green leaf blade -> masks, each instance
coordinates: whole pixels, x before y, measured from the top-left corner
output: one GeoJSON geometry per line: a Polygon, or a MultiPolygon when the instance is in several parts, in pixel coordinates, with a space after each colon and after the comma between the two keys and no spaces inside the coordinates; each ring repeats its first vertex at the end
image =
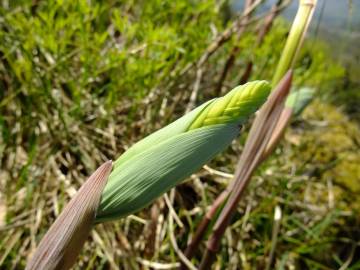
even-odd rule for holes
{"type": "Polygon", "coordinates": [[[146,206],[159,196],[199,169],[218,153],[225,149],[238,134],[239,130],[236,124],[222,124],[193,130],[176,136],[136,156],[124,163],[119,165],[110,175],[108,184],[104,190],[102,199],[97,216],[97,222],[101,222],[114,219],[128,215],[146,206]]]}

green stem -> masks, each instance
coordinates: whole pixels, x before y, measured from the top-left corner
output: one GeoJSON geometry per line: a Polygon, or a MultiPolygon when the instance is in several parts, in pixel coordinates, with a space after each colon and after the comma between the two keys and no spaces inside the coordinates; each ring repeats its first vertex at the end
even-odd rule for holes
{"type": "Polygon", "coordinates": [[[314,10],[317,0],[300,0],[299,7],[295,18],[293,23],[287,40],[272,80],[272,86],[278,85],[278,83],[288,70],[294,68],[294,65],[299,52],[302,46],[303,40],[306,33],[313,14],[314,10]]]}

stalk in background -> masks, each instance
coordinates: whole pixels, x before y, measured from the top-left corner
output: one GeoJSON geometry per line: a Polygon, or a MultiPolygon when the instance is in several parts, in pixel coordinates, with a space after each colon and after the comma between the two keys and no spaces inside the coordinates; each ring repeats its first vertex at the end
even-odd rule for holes
{"type": "MultiPolygon", "coordinates": [[[[243,13],[243,17],[241,21],[241,25],[238,30],[236,40],[237,38],[237,42],[240,40],[247,27],[247,24],[251,17],[252,13],[255,9],[261,2],[262,1],[256,1],[254,6],[253,4],[254,0],[245,0],[243,13]]],[[[222,87],[228,73],[235,61],[236,57],[240,50],[241,49],[239,45],[235,45],[229,54],[229,56],[226,61],[223,69],[221,73],[220,78],[217,84],[217,88],[216,93],[221,93],[222,87]]]]}
{"type": "MultiPolygon", "coordinates": [[[[257,41],[256,42],[256,46],[258,46],[262,44],[264,40],[265,37],[271,28],[275,19],[280,13],[283,9],[287,7],[290,2],[290,0],[285,1],[281,0],[277,0],[277,2],[272,6],[271,11],[266,17],[264,20],[263,24],[258,31],[257,41]]],[[[252,72],[253,67],[253,63],[250,59],[247,63],[243,73],[239,81],[239,84],[243,84],[247,82],[252,72]]]]}

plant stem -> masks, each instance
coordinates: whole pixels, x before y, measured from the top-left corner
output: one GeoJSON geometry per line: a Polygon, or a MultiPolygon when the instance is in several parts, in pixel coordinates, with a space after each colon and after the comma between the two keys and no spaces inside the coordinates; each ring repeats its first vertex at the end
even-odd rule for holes
{"type": "Polygon", "coordinates": [[[274,221],[272,234],[271,247],[269,256],[267,264],[265,270],[270,270],[271,268],[274,257],[277,241],[280,228],[281,221],[281,217],[282,215],[280,206],[277,205],[275,208],[274,217],[274,221]]]}
{"type": "MultiPolygon", "coordinates": [[[[271,11],[265,18],[263,24],[259,30],[257,40],[257,44],[255,45],[259,46],[262,44],[265,37],[271,28],[273,24],[273,22],[276,17],[290,2],[288,1],[279,0],[272,6],[271,11]]],[[[246,65],[245,70],[239,81],[239,84],[243,84],[247,82],[252,72],[253,64],[252,60],[249,60],[246,65]]]]}
{"type": "MultiPolygon", "coordinates": [[[[193,256],[196,249],[200,243],[204,236],[210,224],[217,212],[218,208],[222,205],[229,193],[227,189],[220,194],[213,203],[208,211],[198,226],[197,230],[190,243],[185,251],[185,254],[187,258],[191,259],[193,256]]],[[[187,269],[182,266],[180,269],[187,269]]]]}
{"type": "Polygon", "coordinates": [[[317,0],[300,0],[299,7],[293,23],[286,43],[274,75],[272,81],[272,85],[275,86],[289,69],[294,67],[298,54],[302,46],[303,41],[312,17],[317,0]]]}
{"type": "MultiPolygon", "coordinates": [[[[219,80],[217,86],[217,90],[215,91],[219,94],[221,94],[222,85],[226,78],[228,72],[234,64],[236,57],[240,50],[240,47],[241,46],[237,45],[232,48],[232,49],[228,58],[225,64],[219,80]]],[[[246,29],[247,25],[245,24],[248,22],[251,15],[251,12],[247,11],[252,7],[253,0],[245,0],[244,6],[243,19],[244,25],[238,29],[237,36],[237,40],[238,42],[241,38],[246,29]]],[[[257,1],[255,7],[260,4],[260,1],[257,1]]],[[[254,7],[253,10],[255,9],[254,7]]]]}
{"type": "Polygon", "coordinates": [[[238,203],[245,189],[248,184],[252,174],[261,160],[264,151],[266,147],[281,113],[284,101],[290,89],[292,77],[292,72],[288,72],[270,96],[268,100],[263,106],[255,120],[250,132],[242,154],[238,163],[236,172],[234,178],[234,182],[232,191],[213,228],[213,230],[207,244],[207,249],[203,258],[199,269],[202,270],[209,269],[215,256],[220,244],[220,241],[236,209],[238,203]]]}

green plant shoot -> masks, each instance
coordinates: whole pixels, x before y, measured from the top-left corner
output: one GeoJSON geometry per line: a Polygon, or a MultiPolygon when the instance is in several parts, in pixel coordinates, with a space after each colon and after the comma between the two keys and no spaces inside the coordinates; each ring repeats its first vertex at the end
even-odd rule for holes
{"type": "Polygon", "coordinates": [[[182,180],[198,170],[218,153],[225,149],[239,133],[239,125],[243,123],[247,117],[256,111],[265,101],[270,91],[270,85],[265,81],[255,81],[237,87],[224,96],[208,101],[174,122],[143,139],[134,145],[115,161],[113,170],[102,194],[102,198],[95,222],[101,222],[115,219],[126,216],[143,208],[155,199],[176,185],[182,180]]]}

